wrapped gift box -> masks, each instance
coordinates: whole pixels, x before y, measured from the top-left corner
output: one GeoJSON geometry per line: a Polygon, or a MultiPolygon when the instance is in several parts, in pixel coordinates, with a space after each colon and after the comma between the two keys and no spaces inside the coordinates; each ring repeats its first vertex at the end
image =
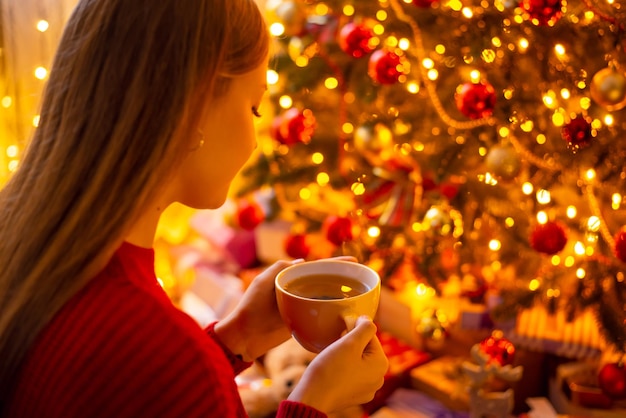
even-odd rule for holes
{"type": "Polygon", "coordinates": [[[559,413],[566,414],[576,414],[587,417],[614,418],[626,418],[626,401],[617,402],[604,395],[597,385],[595,363],[580,361],[564,363],[557,368],[555,377],[550,382],[549,389],[551,402],[559,413]]]}
{"type": "Polygon", "coordinates": [[[378,337],[389,362],[389,368],[382,388],[378,390],[373,400],[364,406],[365,411],[369,413],[375,411],[385,404],[387,400],[398,388],[410,386],[410,374],[413,369],[429,361],[431,357],[428,353],[414,348],[386,331],[379,331],[378,337]]]}
{"type": "Polygon", "coordinates": [[[466,390],[467,386],[467,380],[461,369],[461,365],[465,359],[453,356],[443,356],[415,368],[410,372],[412,388],[422,392],[445,405],[448,409],[459,411],[469,411],[469,397],[466,390]]]}

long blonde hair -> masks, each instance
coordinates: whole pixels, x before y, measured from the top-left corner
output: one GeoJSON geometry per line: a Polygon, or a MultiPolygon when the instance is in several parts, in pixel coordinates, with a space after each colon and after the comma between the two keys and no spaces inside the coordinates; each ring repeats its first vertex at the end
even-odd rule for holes
{"type": "Polygon", "coordinates": [[[0,194],[0,409],[5,405],[26,352],[36,336],[62,306],[102,269],[145,204],[152,199],[158,187],[190,150],[189,141],[207,103],[227,89],[229,78],[249,72],[267,58],[269,39],[264,20],[253,0],[80,0],[68,22],[58,48],[42,102],[40,123],[16,172],[0,194]]]}

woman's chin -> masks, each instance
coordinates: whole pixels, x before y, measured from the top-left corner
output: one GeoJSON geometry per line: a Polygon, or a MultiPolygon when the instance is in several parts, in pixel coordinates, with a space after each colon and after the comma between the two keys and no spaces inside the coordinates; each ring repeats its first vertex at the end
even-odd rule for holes
{"type": "Polygon", "coordinates": [[[178,202],[190,208],[199,210],[216,209],[222,206],[225,203],[227,196],[226,192],[222,195],[211,194],[194,196],[188,199],[183,200],[178,202]]]}

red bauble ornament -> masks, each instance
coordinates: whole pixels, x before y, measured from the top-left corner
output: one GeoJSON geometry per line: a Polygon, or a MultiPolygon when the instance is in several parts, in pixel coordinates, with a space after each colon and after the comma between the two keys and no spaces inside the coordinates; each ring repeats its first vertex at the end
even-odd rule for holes
{"type": "Polygon", "coordinates": [[[620,362],[621,363],[606,363],[601,369],[598,375],[598,383],[603,392],[608,396],[614,399],[626,399],[626,365],[620,362]]]}
{"type": "Polygon", "coordinates": [[[563,0],[521,0],[519,4],[522,9],[529,15],[532,20],[541,25],[552,25],[561,18],[562,14],[563,0]]]}
{"type": "Polygon", "coordinates": [[[309,143],[315,130],[316,121],[311,110],[307,109],[301,111],[296,108],[290,108],[281,115],[277,116],[273,122],[270,131],[271,136],[282,144],[290,146],[299,143],[309,143]]]}
{"type": "Polygon", "coordinates": [[[238,205],[236,214],[237,224],[243,229],[248,230],[252,230],[257,227],[260,223],[264,221],[265,215],[262,209],[257,203],[253,202],[243,202],[238,205]]]}
{"type": "Polygon", "coordinates": [[[331,215],[324,222],[323,228],[326,232],[326,238],[332,243],[336,245],[340,245],[345,242],[351,241],[353,238],[353,224],[350,218],[331,215]]]}
{"type": "Polygon", "coordinates": [[[465,83],[457,88],[455,95],[456,106],[463,114],[471,119],[478,119],[491,116],[495,107],[496,99],[495,91],[492,85],[486,82],[478,83],[465,83]]]}
{"type": "Polygon", "coordinates": [[[512,342],[495,332],[494,334],[480,342],[479,347],[482,352],[486,354],[489,363],[496,363],[501,366],[509,365],[513,363],[515,352],[515,348],[512,342]]]}
{"type": "Polygon", "coordinates": [[[406,71],[406,59],[401,55],[399,55],[392,51],[383,49],[375,50],[370,57],[368,65],[368,74],[375,82],[388,85],[393,84],[399,81],[401,77],[406,71]]]}
{"type": "Polygon", "coordinates": [[[309,255],[310,251],[310,247],[307,242],[307,236],[303,234],[290,234],[285,241],[285,251],[288,256],[296,259],[305,258],[309,255]]]}
{"type": "Polygon", "coordinates": [[[434,179],[433,178],[428,176],[429,175],[424,175],[422,179],[422,186],[423,192],[428,192],[433,190],[437,190],[438,186],[434,179]]]}
{"type": "Polygon", "coordinates": [[[591,125],[584,116],[579,115],[563,126],[561,133],[564,140],[568,142],[568,147],[574,150],[582,149],[590,145],[592,138],[592,129],[591,125]]]}
{"type": "Polygon", "coordinates": [[[449,201],[455,198],[457,195],[459,191],[459,186],[456,184],[448,182],[445,182],[440,184],[439,189],[441,194],[446,197],[449,201]]]}
{"type": "Polygon", "coordinates": [[[614,238],[615,242],[614,251],[615,256],[622,262],[626,263],[626,227],[622,227],[620,231],[616,234],[614,238]]]}
{"type": "Polygon", "coordinates": [[[360,58],[372,52],[375,48],[370,42],[374,35],[373,30],[365,25],[352,22],[345,25],[341,30],[339,34],[339,47],[345,52],[355,58],[360,58]]]}
{"type": "Polygon", "coordinates": [[[439,2],[439,0],[412,0],[412,3],[417,6],[420,7],[425,8],[429,8],[434,4],[439,2]]]}
{"type": "Polygon", "coordinates": [[[554,221],[550,221],[546,223],[537,225],[531,234],[530,241],[531,247],[538,252],[550,255],[556,254],[564,248],[567,242],[567,237],[564,228],[560,223],[554,221]]]}

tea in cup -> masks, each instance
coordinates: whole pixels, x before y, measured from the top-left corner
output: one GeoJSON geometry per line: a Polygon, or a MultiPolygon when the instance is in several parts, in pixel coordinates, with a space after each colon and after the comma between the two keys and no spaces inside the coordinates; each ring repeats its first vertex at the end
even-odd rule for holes
{"type": "Polygon", "coordinates": [[[377,311],[380,297],[380,277],[373,269],[361,264],[342,260],[324,259],[296,264],[286,268],[277,275],[275,285],[278,307],[283,320],[291,331],[293,336],[305,349],[317,353],[339,338],[343,332],[352,327],[357,317],[365,315],[373,319],[377,311]]]}

